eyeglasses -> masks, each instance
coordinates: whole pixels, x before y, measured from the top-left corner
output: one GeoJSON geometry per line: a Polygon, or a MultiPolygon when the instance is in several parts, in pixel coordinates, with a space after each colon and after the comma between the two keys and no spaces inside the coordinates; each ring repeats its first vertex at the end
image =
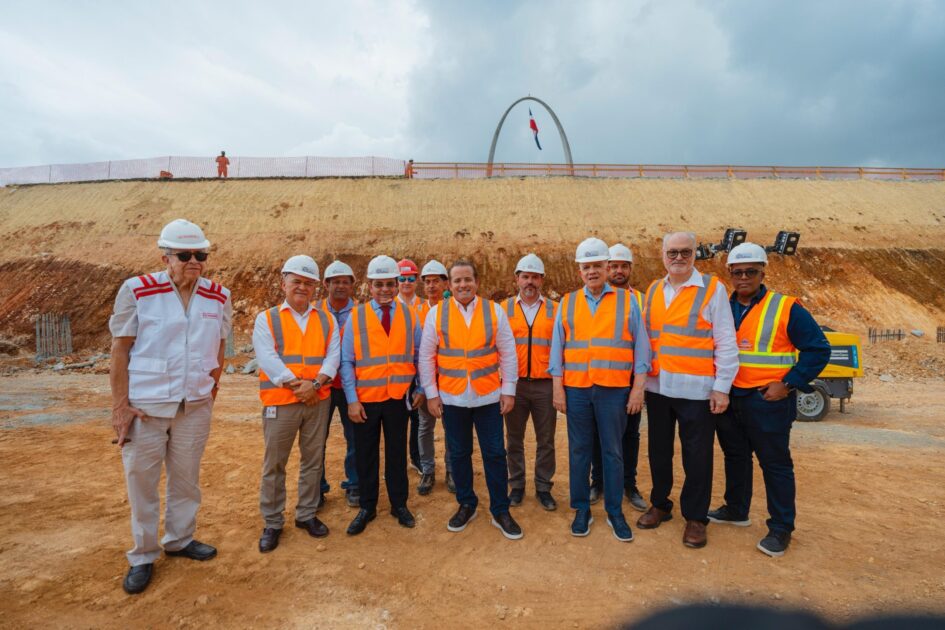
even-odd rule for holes
{"type": "Polygon", "coordinates": [[[683,250],[671,249],[673,250],[668,250],[664,253],[668,258],[673,259],[679,258],[686,259],[691,258],[695,250],[691,249],[681,249],[683,250]]]}
{"type": "Polygon", "coordinates": [[[416,282],[416,278],[417,279],[415,275],[412,275],[408,276],[399,276],[398,281],[402,283],[405,282],[412,283],[416,282]]]}
{"type": "Polygon", "coordinates": [[[761,270],[754,268],[748,268],[746,269],[742,269],[730,270],[730,275],[734,278],[753,278],[759,275],[761,270]]]}
{"type": "Polygon", "coordinates": [[[196,261],[201,262],[205,262],[208,257],[208,252],[197,252],[185,251],[183,252],[177,252],[170,255],[176,256],[180,261],[185,263],[190,261],[192,257],[196,259],[196,261]]]}

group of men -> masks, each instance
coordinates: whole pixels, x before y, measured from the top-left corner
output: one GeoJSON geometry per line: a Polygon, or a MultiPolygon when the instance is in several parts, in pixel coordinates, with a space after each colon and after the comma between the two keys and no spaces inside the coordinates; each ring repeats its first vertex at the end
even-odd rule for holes
{"type": "MultiPolygon", "coordinates": [[[[316,261],[305,255],[291,256],[281,268],[282,303],[258,313],[253,330],[265,446],[259,502],[264,524],[258,547],[263,554],[276,550],[284,528],[286,465],[296,439],[301,456],[295,526],[320,539],[330,532],[316,514],[330,488],[323,471],[330,418],[338,408],[346,444],[343,487],[348,505],[357,509],[346,534],[360,535],[378,515],[380,439],[384,435],[384,477],[391,516],[404,528],[416,527],[409,505],[408,456],[420,474],[417,493],[427,496],[436,486],[434,436],[436,419],[443,419],[447,486],[459,506],[446,525],[451,532],[462,532],[477,515],[479,499],[473,487],[473,431],[479,444],[492,524],[509,540],[524,536],[510,509],[525,501],[526,473],[524,439],[529,417],[536,436],[534,497],[545,511],[558,508],[552,491],[556,469],[555,439],[557,412],[566,415],[572,536],[588,536],[593,520],[591,505],[603,498],[606,521],[618,541],[634,540],[622,501],[642,512],[636,526],[651,530],[672,518],[673,457],[677,424],[685,476],[680,496],[686,547],[704,547],[708,522],[747,526],[752,489],[752,454],[758,458],[765,482],[770,518],[758,549],[771,556],[784,555],[794,528],[794,478],[789,443],[796,389],[805,390],[829,360],[829,345],[814,320],[795,298],[770,291],[763,284],[767,259],[764,248],[746,242],[729,252],[728,269],[734,288],[730,296],[719,278],[695,270],[696,235],[682,231],[665,235],[661,254],[667,273],[642,293],[630,287],[633,259],[630,249],[589,237],[576,248],[575,262],[583,286],[556,302],[541,292],[546,269],[536,254],[524,255],[515,268],[516,295],[498,303],[479,294],[479,276],[473,261],[427,262],[421,272],[414,262],[378,255],[367,266],[368,301],[354,300],[355,275],[350,265],[334,260],[321,278],[316,261]],[[647,406],[648,450],[652,487],[647,505],[636,483],[642,407],[647,406]],[[725,455],[725,504],[710,512],[715,435],[725,455]],[[314,302],[316,290],[323,285],[328,297],[314,302]],[[424,284],[425,300],[416,295],[418,280],[424,284]]],[[[203,277],[210,245],[198,225],[179,219],[165,226],[158,243],[167,270],[126,280],[119,291],[110,325],[114,339],[112,361],[113,422],[125,467],[134,541],[124,587],[129,594],[145,590],[162,547],[167,555],[207,561],[217,550],[193,538],[200,499],[198,477],[232,317],[230,291],[203,277]],[[165,536],[158,544],[159,479],[162,463],[167,469],[165,536]]]]}

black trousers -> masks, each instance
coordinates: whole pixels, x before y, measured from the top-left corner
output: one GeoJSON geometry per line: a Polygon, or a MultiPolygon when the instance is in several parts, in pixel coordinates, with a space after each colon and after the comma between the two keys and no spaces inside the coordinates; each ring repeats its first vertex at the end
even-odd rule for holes
{"type": "Polygon", "coordinates": [[[381,431],[384,436],[386,485],[391,508],[406,507],[409,490],[407,474],[406,453],[408,412],[404,397],[377,403],[362,403],[367,419],[362,423],[353,423],[355,447],[355,455],[360,491],[360,508],[370,511],[376,510],[379,491],[379,454],[381,431]]]}
{"type": "MultiPolygon", "coordinates": [[[[640,442],[640,428],[642,412],[627,416],[627,426],[622,439],[622,446],[624,469],[624,489],[629,490],[637,489],[637,472],[640,442]]],[[[603,489],[602,454],[599,434],[595,424],[594,433],[591,475],[591,486],[603,489]]]]}
{"type": "Polygon", "coordinates": [[[708,523],[707,514],[711,498],[714,440],[716,425],[715,415],[710,412],[709,400],[692,400],[668,397],[650,392],[645,393],[648,418],[648,453],[653,486],[650,497],[652,506],[665,511],[672,511],[673,503],[669,497],[673,484],[673,463],[676,426],[678,422],[684,472],[685,477],[680,496],[681,511],[685,519],[708,523]]]}

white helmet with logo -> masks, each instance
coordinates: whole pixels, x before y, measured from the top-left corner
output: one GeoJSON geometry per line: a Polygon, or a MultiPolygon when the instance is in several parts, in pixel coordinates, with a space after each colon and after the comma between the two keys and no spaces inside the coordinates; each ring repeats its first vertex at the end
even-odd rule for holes
{"type": "Polygon", "coordinates": [[[285,263],[281,271],[283,274],[290,273],[315,280],[319,280],[319,271],[317,263],[311,257],[304,255],[297,255],[289,258],[285,263]]]}
{"type": "Polygon", "coordinates": [[[545,274],[545,269],[542,261],[537,255],[530,253],[520,259],[515,269],[515,273],[524,272],[536,273],[543,275],[545,274]]]}
{"type": "Polygon", "coordinates": [[[368,279],[389,279],[398,278],[400,274],[397,262],[391,256],[381,255],[375,257],[368,263],[367,274],[368,279]]]}
{"type": "Polygon", "coordinates": [[[633,263],[633,257],[632,252],[629,247],[626,246],[621,243],[617,243],[609,248],[610,261],[620,261],[633,263]]]}
{"type": "Polygon", "coordinates": [[[338,260],[335,260],[326,267],[323,279],[328,280],[334,277],[350,276],[354,280],[354,274],[352,268],[348,265],[338,260]]]}
{"type": "Polygon", "coordinates": [[[606,243],[600,239],[592,237],[581,242],[577,248],[575,260],[578,263],[584,263],[602,261],[607,261],[610,257],[606,243]]]}
{"type": "Polygon", "coordinates": [[[448,272],[445,266],[437,260],[433,259],[426,263],[422,269],[420,276],[421,278],[432,275],[443,276],[448,276],[448,272]]]}
{"type": "Polygon", "coordinates": [[[209,248],[210,244],[200,227],[193,223],[183,219],[175,219],[162,229],[157,243],[159,248],[166,249],[187,249],[196,250],[209,248]]]}
{"type": "Polygon", "coordinates": [[[742,263],[757,263],[768,264],[767,255],[763,247],[753,243],[748,242],[744,242],[733,248],[729,253],[727,259],[727,265],[742,263]]]}

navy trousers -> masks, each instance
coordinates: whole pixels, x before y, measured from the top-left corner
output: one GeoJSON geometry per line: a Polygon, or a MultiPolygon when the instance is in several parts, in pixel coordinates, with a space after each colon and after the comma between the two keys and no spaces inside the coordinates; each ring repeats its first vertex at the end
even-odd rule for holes
{"type": "MultiPolygon", "coordinates": [[[[627,416],[627,424],[622,441],[624,472],[624,489],[631,490],[637,489],[637,472],[639,456],[640,438],[641,412],[627,416]]],[[[602,454],[599,436],[595,426],[595,432],[593,448],[593,457],[591,469],[591,487],[603,488],[602,454]]]]}
{"type": "Polygon", "coordinates": [[[452,475],[456,488],[456,500],[461,505],[478,506],[478,498],[473,488],[472,454],[473,450],[473,427],[477,434],[490,501],[490,512],[495,516],[509,511],[507,454],[505,449],[503,418],[499,410],[499,403],[469,408],[443,404],[443,422],[452,470],[452,475]]]}

